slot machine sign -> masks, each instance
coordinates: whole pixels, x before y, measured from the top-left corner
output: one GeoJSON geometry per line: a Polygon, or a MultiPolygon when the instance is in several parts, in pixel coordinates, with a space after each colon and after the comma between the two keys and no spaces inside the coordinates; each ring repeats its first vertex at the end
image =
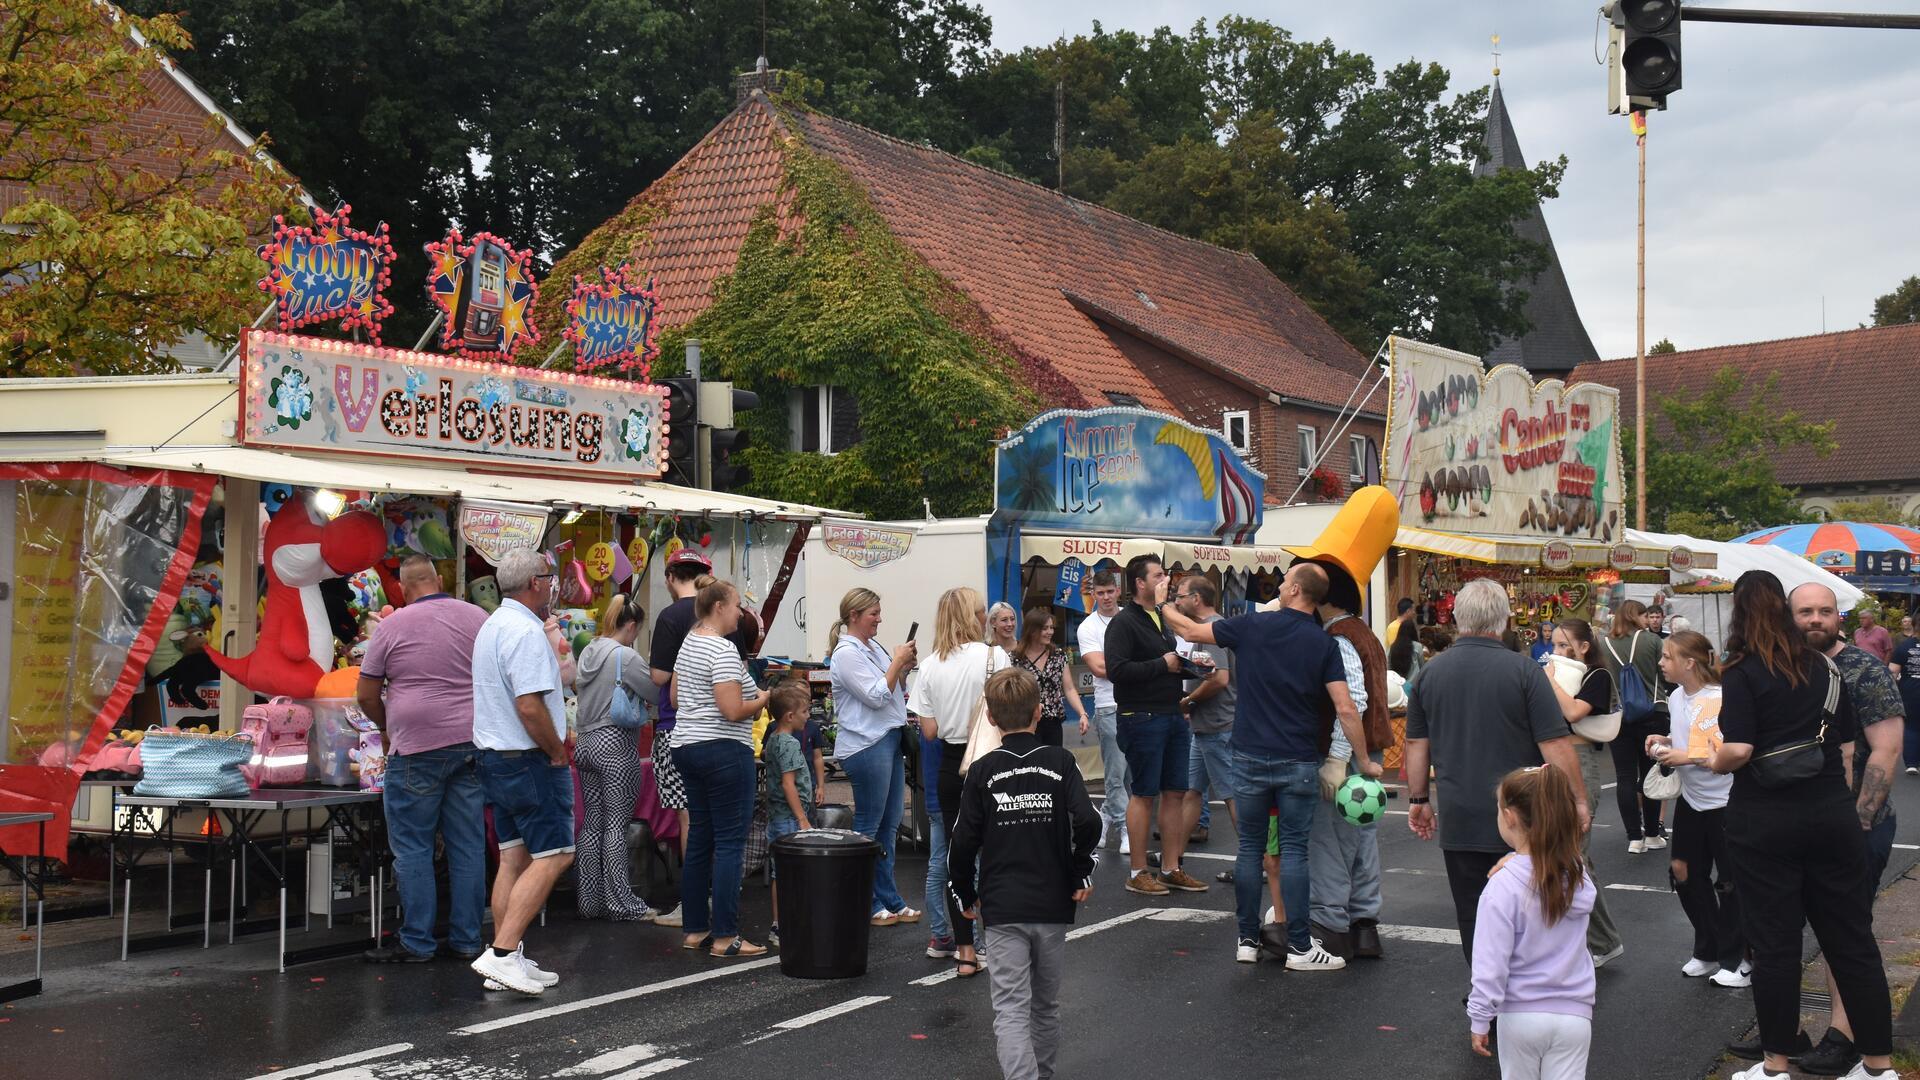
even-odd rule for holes
{"type": "Polygon", "coordinates": [[[429,261],[427,292],[442,313],[441,344],[444,350],[472,359],[513,359],[521,347],[536,343],[540,337],[530,321],[538,290],[531,270],[531,251],[516,249],[491,233],[481,232],[466,240],[456,228],[441,241],[425,245],[429,261]]]}

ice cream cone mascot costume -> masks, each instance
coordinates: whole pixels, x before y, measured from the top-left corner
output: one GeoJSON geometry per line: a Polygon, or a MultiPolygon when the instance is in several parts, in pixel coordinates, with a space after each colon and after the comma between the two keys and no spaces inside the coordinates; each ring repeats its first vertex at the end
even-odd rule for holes
{"type": "MultiPolygon", "coordinates": [[[[1324,569],[1330,585],[1319,613],[1328,633],[1336,639],[1347,673],[1348,690],[1362,717],[1368,754],[1377,762],[1394,738],[1387,703],[1387,658],[1385,649],[1363,620],[1363,589],[1398,532],[1398,504],[1386,488],[1376,485],[1357,489],[1313,545],[1286,549],[1324,569]]],[[[1350,774],[1355,751],[1338,727],[1330,703],[1324,709],[1324,744],[1330,746],[1321,773],[1322,800],[1316,805],[1309,850],[1312,931],[1328,950],[1349,959],[1382,957],[1378,928],[1381,898],[1381,874],[1376,823],[1363,826],[1348,824],[1333,807],[1333,795],[1350,774]]]]}
{"type": "Polygon", "coordinates": [[[333,667],[335,638],[320,586],[323,581],[367,569],[386,553],[386,535],[380,519],[366,511],[352,511],[329,521],[304,498],[289,499],[271,517],[263,536],[263,552],[268,582],[256,648],[245,656],[227,657],[209,646],[205,651],[216,667],[258,695],[312,698],[320,679],[333,667]]]}

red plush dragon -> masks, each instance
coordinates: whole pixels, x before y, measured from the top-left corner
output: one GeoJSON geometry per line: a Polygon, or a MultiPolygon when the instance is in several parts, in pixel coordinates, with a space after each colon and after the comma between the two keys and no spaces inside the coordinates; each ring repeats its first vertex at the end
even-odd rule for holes
{"type": "Polygon", "coordinates": [[[386,552],[386,534],[380,519],[367,511],[353,511],[329,521],[305,499],[289,499],[270,519],[263,537],[268,582],[256,649],[243,657],[228,657],[210,647],[204,651],[219,669],[258,695],[311,698],[319,681],[333,664],[334,638],[319,586],[322,581],[367,569],[386,552]]]}

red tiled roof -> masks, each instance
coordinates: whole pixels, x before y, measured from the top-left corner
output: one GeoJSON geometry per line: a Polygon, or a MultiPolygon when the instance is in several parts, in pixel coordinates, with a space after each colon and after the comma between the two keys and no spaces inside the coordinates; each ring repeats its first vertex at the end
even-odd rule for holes
{"type": "Polygon", "coordinates": [[[1003,341],[1061,376],[1093,404],[1105,404],[1105,392],[1129,393],[1151,408],[1175,411],[1160,390],[1147,382],[1093,321],[1105,312],[1266,391],[1338,406],[1369,362],[1254,258],[1188,239],[947,154],[803,109],[779,109],[757,92],[638,199],[665,203],[631,256],[659,281],[665,325],[681,325],[704,311],[714,282],[732,269],[756,210],[781,196],[781,138],[788,133],[848,171],[863,187],[893,234],[968,298],[1003,341]]]}
{"type": "MultiPolygon", "coordinates": [[[[1787,450],[1775,459],[1776,477],[1790,487],[1877,483],[1920,479],[1920,466],[1913,461],[1911,428],[1915,403],[1906,375],[1920,367],[1920,323],[1686,351],[1647,357],[1648,396],[1703,390],[1718,371],[1730,366],[1746,375],[1750,387],[1770,373],[1779,375],[1777,400],[1809,421],[1834,423],[1835,450],[1823,459],[1804,449],[1787,450]]],[[[1633,422],[1634,370],[1632,358],[1579,365],[1567,380],[1599,382],[1620,389],[1623,424],[1633,422]]]]}

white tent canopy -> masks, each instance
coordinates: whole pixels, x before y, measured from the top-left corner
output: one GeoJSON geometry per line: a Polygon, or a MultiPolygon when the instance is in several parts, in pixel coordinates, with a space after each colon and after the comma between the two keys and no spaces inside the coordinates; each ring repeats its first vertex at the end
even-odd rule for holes
{"type": "Polygon", "coordinates": [[[1765,570],[1775,574],[1789,593],[1800,584],[1819,583],[1833,590],[1843,612],[1850,610],[1862,600],[1864,593],[1849,582],[1805,560],[1774,546],[1710,541],[1678,534],[1651,533],[1627,529],[1626,540],[1642,547],[1685,547],[1694,552],[1714,552],[1718,557],[1718,567],[1675,574],[1675,584],[1690,584],[1704,579],[1734,583],[1747,570],[1765,570]]]}

